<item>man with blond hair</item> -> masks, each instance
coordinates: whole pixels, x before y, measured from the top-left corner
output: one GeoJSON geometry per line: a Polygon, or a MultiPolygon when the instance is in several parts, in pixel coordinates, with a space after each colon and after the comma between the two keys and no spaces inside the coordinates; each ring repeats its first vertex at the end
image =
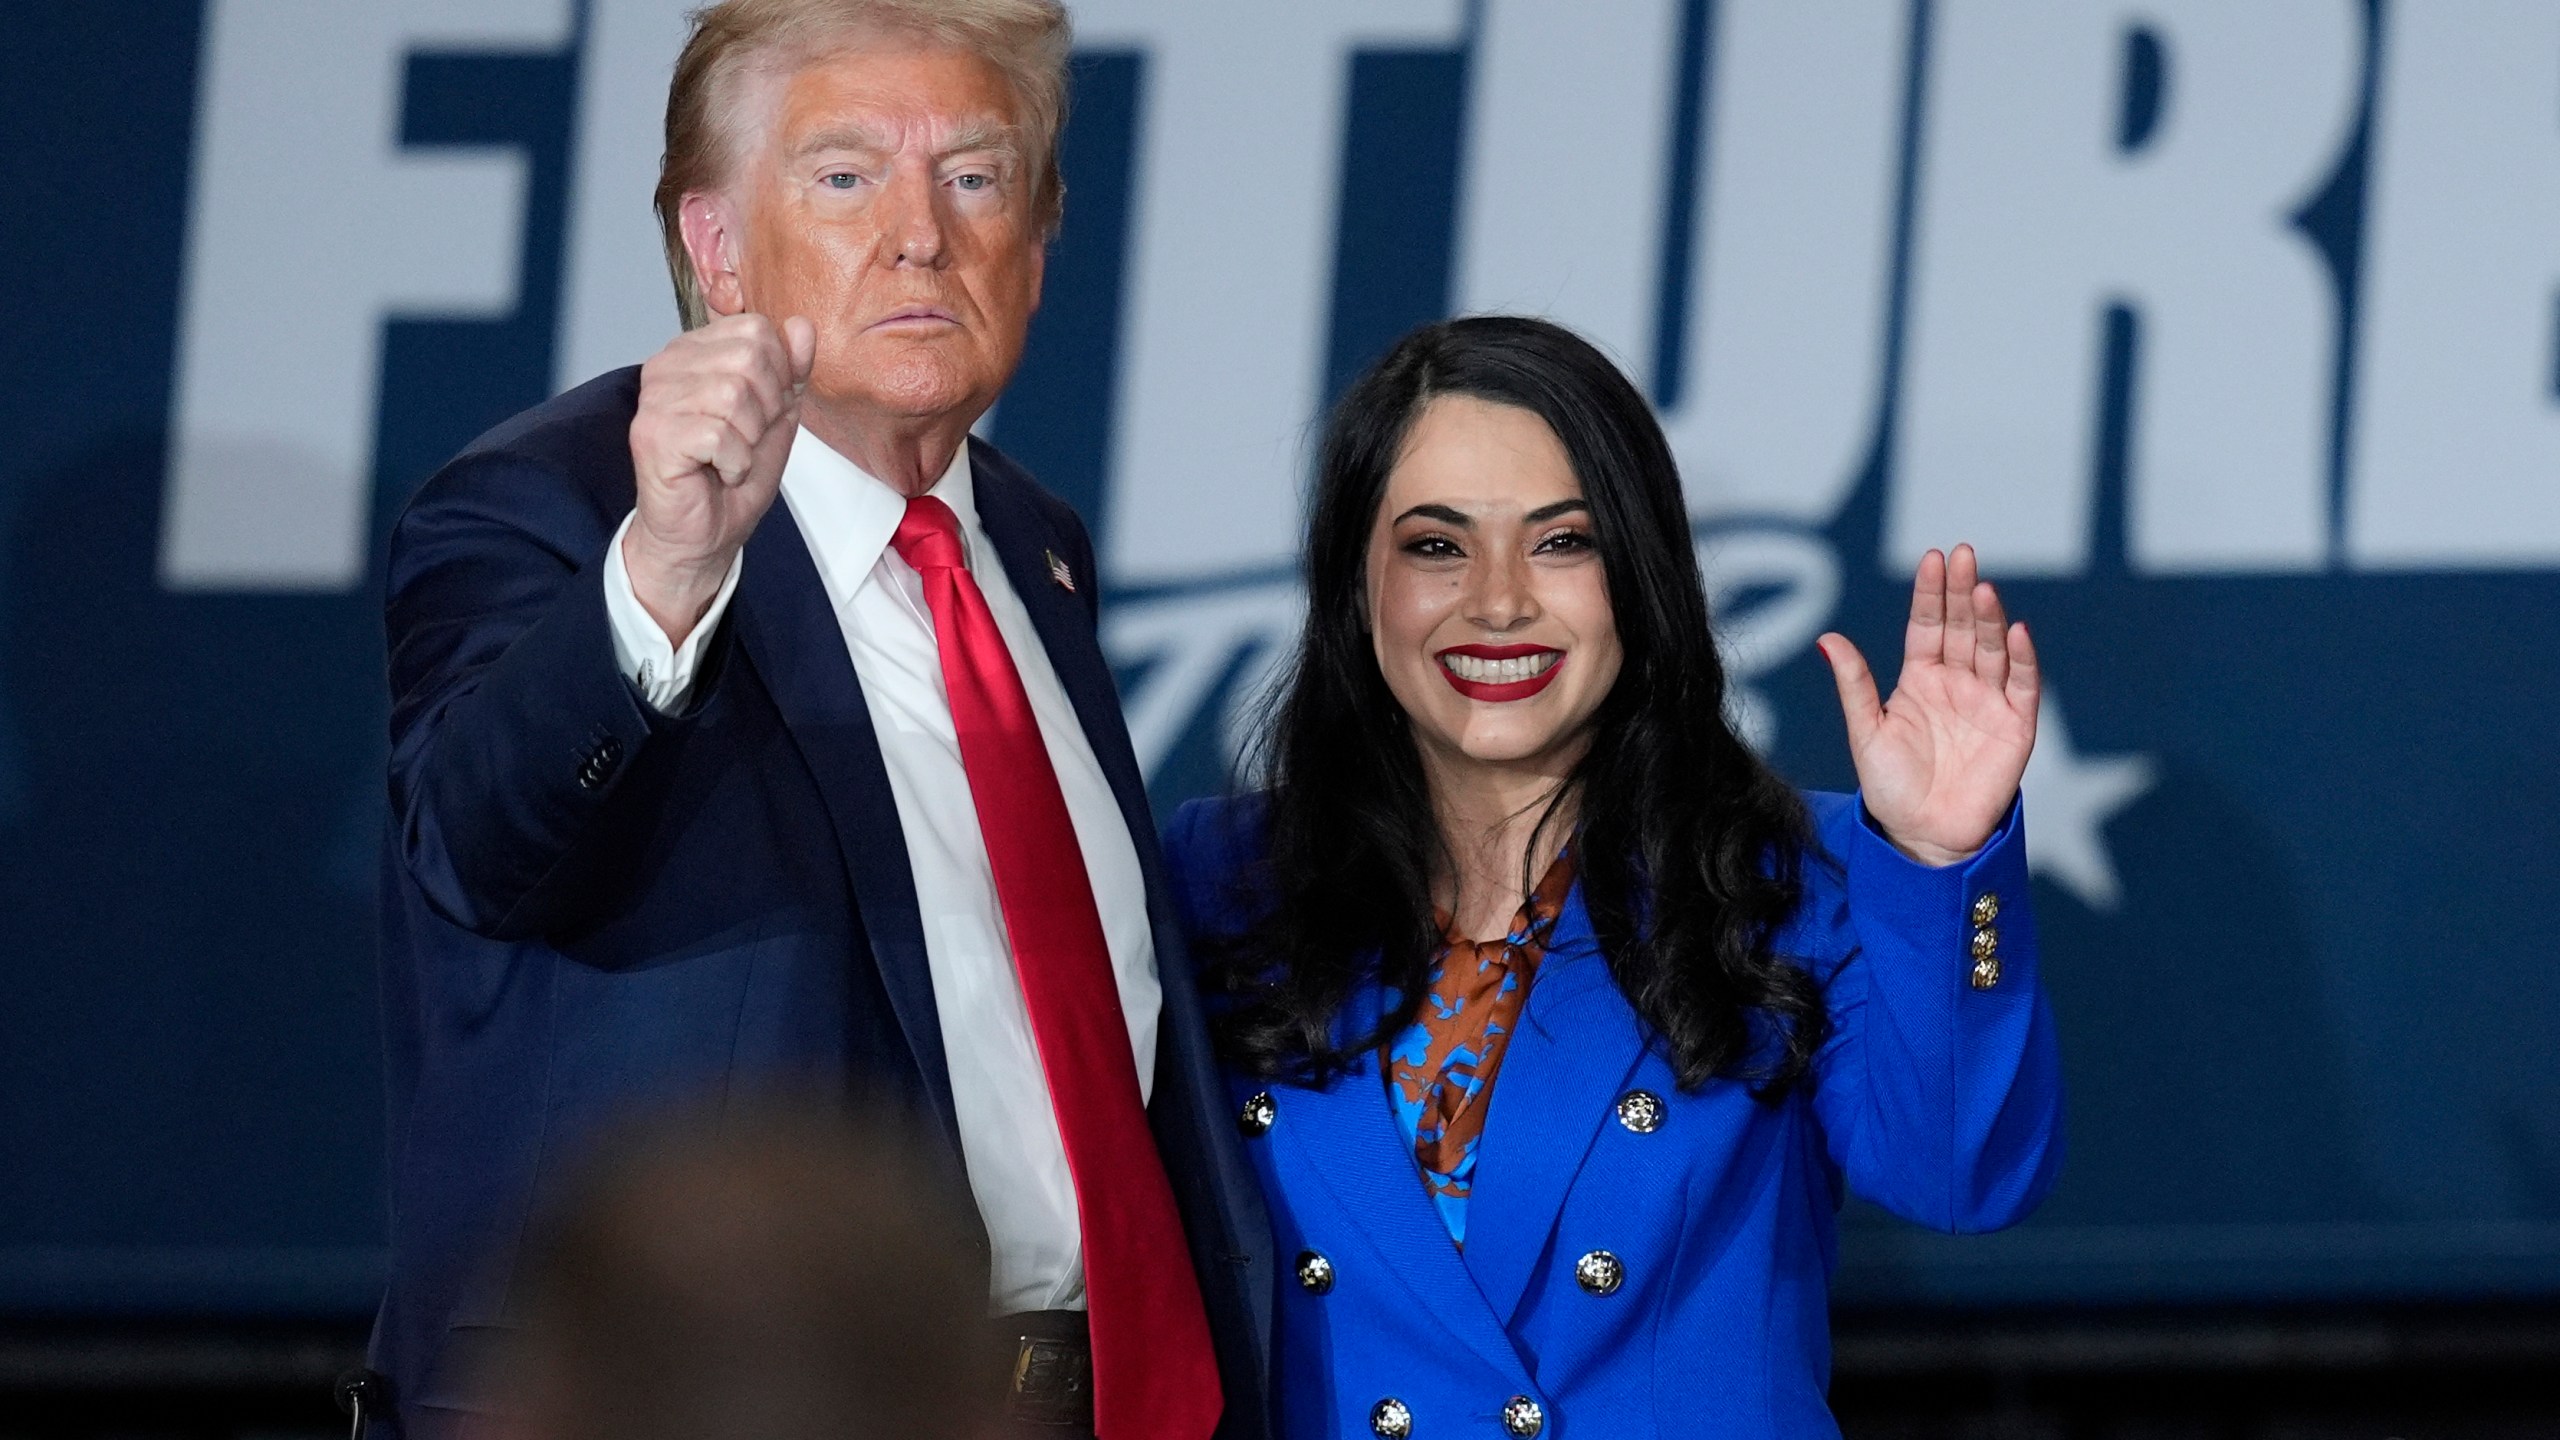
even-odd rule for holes
{"type": "Polygon", "coordinates": [[[405,1436],[458,1436],[472,1425],[478,1355],[521,1321],[513,1278],[529,1220],[598,1129],[652,1103],[808,1088],[912,1110],[969,1194],[1005,1348],[995,1359],[1016,1422],[1046,1435],[1162,1440],[1262,1436],[1272,1254],[1170,904],[1143,786],[1096,634],[1094,553],[1077,516],[970,431],[1016,369],[1063,196],[1057,160],[1070,32],[1057,0],[728,0],[699,14],[672,81],[658,208],[686,331],[641,367],[607,374],[486,434],[424,485],[393,533],[387,610],[393,738],[383,908],[393,1176],[393,1271],[373,1347],[405,1436]]]}

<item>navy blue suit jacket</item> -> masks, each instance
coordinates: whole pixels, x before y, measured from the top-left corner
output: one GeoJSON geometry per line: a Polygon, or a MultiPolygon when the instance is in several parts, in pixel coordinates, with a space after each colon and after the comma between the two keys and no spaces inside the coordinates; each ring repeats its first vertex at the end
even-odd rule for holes
{"type": "MultiPolygon", "coordinates": [[[[839,625],[788,508],[777,503],[749,542],[740,587],[707,650],[690,711],[672,718],[646,707],[617,668],[602,590],[604,548],[635,500],[627,442],[639,372],[626,368],[534,408],[481,438],[427,482],[396,524],[389,557],[390,803],[380,902],[390,1115],[392,1273],[372,1351],[412,1436],[440,1433],[473,1404],[468,1359],[509,1323],[509,1278],[527,1226],[598,1126],[663,1100],[824,1086],[916,1107],[959,1171],[957,1128],[913,880],[889,783],[839,625]]],[[[1075,514],[992,448],[972,440],[976,500],[985,532],[1031,616],[1124,813],[1144,870],[1164,999],[1150,1119],[1179,1203],[1215,1335],[1228,1406],[1221,1437],[1262,1437],[1272,1269],[1270,1231],[1216,1068],[1137,765],[1097,636],[1093,552],[1075,514]],[[1051,551],[1082,581],[1072,593],[1051,580],[1051,551]]]]}

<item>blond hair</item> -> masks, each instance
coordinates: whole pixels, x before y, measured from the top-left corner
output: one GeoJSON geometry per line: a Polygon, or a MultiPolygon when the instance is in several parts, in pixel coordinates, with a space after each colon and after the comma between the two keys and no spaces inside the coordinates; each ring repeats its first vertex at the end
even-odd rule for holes
{"type": "Polygon", "coordinates": [[[669,92],[664,153],[654,202],[683,324],[690,330],[710,319],[682,234],[681,207],[684,194],[718,188],[737,160],[736,96],[745,74],[761,62],[804,60],[823,45],[859,34],[887,32],[975,53],[1005,76],[1014,94],[1031,170],[1031,205],[1040,232],[1054,234],[1064,202],[1058,150],[1067,105],[1067,68],[1072,40],[1070,21],[1060,0],[722,0],[693,14],[691,35],[677,61],[669,92]]]}

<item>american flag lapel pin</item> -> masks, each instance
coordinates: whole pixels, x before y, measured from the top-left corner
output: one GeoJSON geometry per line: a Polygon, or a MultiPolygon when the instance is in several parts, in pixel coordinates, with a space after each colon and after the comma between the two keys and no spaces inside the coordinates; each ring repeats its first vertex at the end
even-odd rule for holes
{"type": "Polygon", "coordinates": [[[1076,588],[1072,573],[1067,563],[1052,551],[1044,551],[1052,580],[1061,588],[1072,594],[1076,588]]]}

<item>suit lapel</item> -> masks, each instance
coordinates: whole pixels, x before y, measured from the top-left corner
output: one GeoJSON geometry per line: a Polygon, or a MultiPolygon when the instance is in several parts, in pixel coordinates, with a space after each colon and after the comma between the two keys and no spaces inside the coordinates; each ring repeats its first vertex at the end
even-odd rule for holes
{"type": "Polygon", "coordinates": [[[897,1018],[957,1153],[958,1126],[913,877],[892,790],[866,702],[838,620],[788,505],[776,504],[750,539],[734,606],[740,642],[781,711],[788,731],[814,776],[842,852],[864,933],[897,1018]]]}
{"type": "Polygon", "coordinates": [[[1638,1018],[1619,992],[1594,938],[1578,885],[1559,918],[1510,1050],[1502,1061],[1480,1146],[1474,1189],[1469,1201],[1465,1261],[1494,1312],[1507,1320],[1515,1311],[1558,1220],[1563,1201],[1606,1115],[1644,1052],[1643,1033],[1638,1018]]]}
{"type": "MultiPolygon", "coordinates": [[[[1074,548],[1039,512],[1026,492],[1029,482],[991,448],[972,439],[972,473],[980,525],[997,554],[1012,587],[1033,622],[1057,676],[1134,835],[1153,837],[1155,825],[1120,707],[1117,688],[1095,633],[1094,613],[1081,594],[1062,588],[1049,561],[1074,548]]],[[[1072,577],[1077,584],[1090,587],[1097,579],[1089,575],[1072,577]]]]}
{"type": "MultiPolygon", "coordinates": [[[[1314,1173],[1350,1218],[1370,1236],[1418,1305],[1486,1359],[1512,1371],[1525,1390],[1529,1378],[1498,1313],[1490,1306],[1430,1199],[1414,1157],[1386,1097],[1383,1078],[1374,1063],[1364,1063],[1320,1090],[1291,1089],[1280,1097],[1280,1116],[1271,1134],[1293,1152],[1292,1163],[1314,1173]]],[[[1346,1006],[1341,1033],[1361,1033],[1376,1023],[1381,996],[1369,986],[1346,1006]]]]}

